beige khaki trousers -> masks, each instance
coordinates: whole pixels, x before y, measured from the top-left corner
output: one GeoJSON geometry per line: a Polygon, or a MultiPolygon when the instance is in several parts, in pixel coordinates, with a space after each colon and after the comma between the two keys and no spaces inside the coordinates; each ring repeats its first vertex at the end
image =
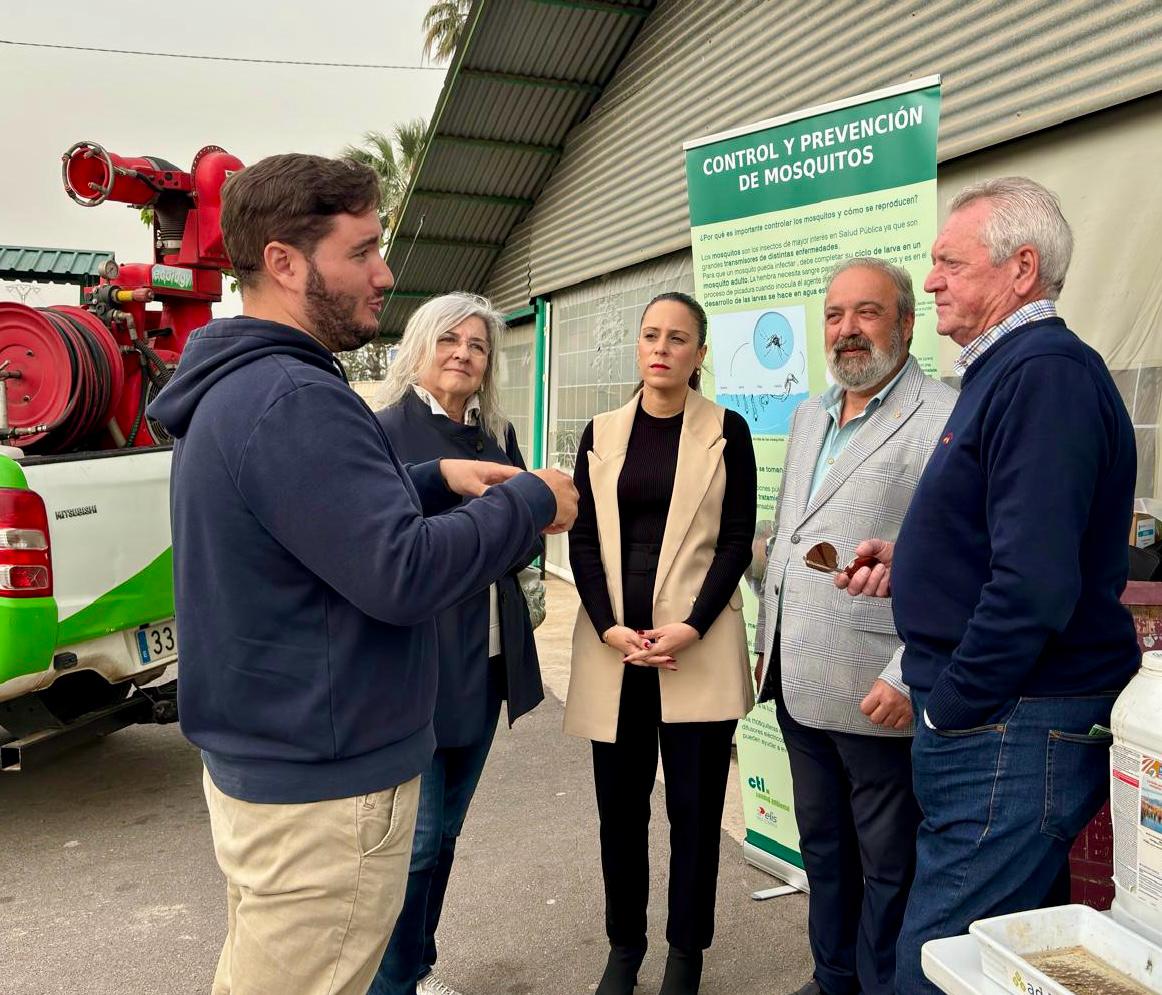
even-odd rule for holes
{"type": "Polygon", "coordinates": [[[217,861],[227,880],[228,931],[212,986],[212,995],[365,995],[377,970],[404,899],[419,796],[419,777],[393,788],[363,796],[301,804],[255,804],[223,795],[205,771],[203,779],[217,861]]]}

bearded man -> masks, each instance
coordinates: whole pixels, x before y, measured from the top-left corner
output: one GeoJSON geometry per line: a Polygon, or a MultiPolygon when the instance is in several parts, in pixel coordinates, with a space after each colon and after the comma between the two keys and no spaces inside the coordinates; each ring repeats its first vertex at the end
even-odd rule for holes
{"type": "Polygon", "coordinates": [[[347,384],[333,353],[358,347],[376,337],[383,296],[394,280],[380,252],[378,185],[373,171],[349,161],[291,154],[269,157],[233,175],[223,187],[222,231],[243,296],[243,317],[214,321],[191,335],[175,375],[149,410],[175,437],[171,484],[176,615],[179,620],[179,704],[183,733],[203,751],[205,791],[217,860],[227,880],[227,936],[213,984],[214,995],[270,991],[285,995],[366,995],[403,900],[417,810],[419,774],[432,760],[437,669],[435,616],[501,578],[544,530],[565,530],[576,514],[577,494],[566,475],[455,459],[405,467],[396,457],[376,417],[347,384]],[[455,512],[425,518],[479,494],[455,512]]]}
{"type": "Polygon", "coordinates": [[[776,536],[768,558],[756,640],[756,677],[761,700],[774,702],[790,760],[801,851],[810,886],[809,934],[815,965],[813,976],[795,995],[893,995],[895,983],[895,948],[915,864],[915,834],[921,816],[912,793],[910,755],[913,714],[900,671],[901,643],[897,637],[889,599],[849,598],[837,589],[830,574],[809,568],[805,556],[818,542],[832,545],[843,568],[865,535],[896,536],[915,487],[956,400],[955,390],[925,375],[909,352],[916,313],[911,278],[905,270],[876,257],[856,257],[840,263],[830,276],[824,307],[824,344],[833,386],[800,406],[793,417],[777,508],[776,536]]]}

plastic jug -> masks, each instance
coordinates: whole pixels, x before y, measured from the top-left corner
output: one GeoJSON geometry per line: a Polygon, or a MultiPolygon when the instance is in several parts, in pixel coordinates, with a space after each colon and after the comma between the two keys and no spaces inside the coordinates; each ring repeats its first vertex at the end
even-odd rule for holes
{"type": "Polygon", "coordinates": [[[1111,911],[1115,919],[1157,941],[1162,937],[1162,651],[1145,652],[1141,668],[1118,698],[1112,711],[1111,804],[1113,827],[1115,900],[1111,911]]]}

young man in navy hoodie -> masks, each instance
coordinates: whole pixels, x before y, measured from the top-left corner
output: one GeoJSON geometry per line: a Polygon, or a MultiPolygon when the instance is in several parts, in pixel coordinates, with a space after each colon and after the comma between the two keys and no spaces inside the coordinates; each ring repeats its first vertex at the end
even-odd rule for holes
{"type": "Polygon", "coordinates": [[[180,622],[179,700],[183,732],[203,751],[204,782],[217,860],[227,879],[228,933],[213,983],[213,995],[364,995],[379,963],[404,894],[418,795],[418,774],[432,758],[436,674],[434,616],[500,578],[532,548],[540,531],[567,529],[576,513],[576,492],[564,474],[453,460],[406,467],[396,459],[374,415],[349,387],[333,354],[358,347],[376,337],[383,296],[394,280],[380,253],[379,189],[373,171],[348,161],[293,154],[266,158],[230,178],[223,189],[222,230],[243,295],[243,317],[213,321],[191,337],[174,377],[149,410],[175,437],[171,484],[176,612],[180,622]],[[461,509],[433,518],[423,517],[479,494],[461,509]]]}
{"type": "Polygon", "coordinates": [[[1057,318],[1055,306],[1070,260],[1073,239],[1055,196],[1028,178],[1004,178],[972,186],[958,195],[932,250],[933,267],[924,288],[935,295],[938,330],[963,348],[955,367],[963,377],[960,397],[922,476],[895,544],[867,541],[857,552],[879,556],[887,565],[859,571],[847,586],[852,593],[892,594],[895,622],[906,647],[901,667],[918,717],[913,748],[914,789],[924,817],[917,839],[917,869],[898,946],[897,995],[937,995],[921,968],[921,947],[927,940],[964,933],[975,919],[1036,908],[1060,898],[1071,844],[1107,797],[1110,708],[1140,663],[1132,619],[1119,600],[1128,575],[1127,539],[1135,487],[1136,451],[1132,424],[1101,357],[1057,318]]]}

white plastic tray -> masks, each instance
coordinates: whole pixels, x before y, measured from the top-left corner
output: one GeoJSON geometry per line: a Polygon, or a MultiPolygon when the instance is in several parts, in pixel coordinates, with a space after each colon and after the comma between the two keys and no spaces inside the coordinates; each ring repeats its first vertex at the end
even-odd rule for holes
{"type": "MultiPolygon", "coordinates": [[[[1059,949],[1081,946],[1113,968],[1137,982],[1150,992],[1162,994],[1162,949],[1091,908],[1081,905],[1069,905],[976,921],[969,927],[980,946],[982,968],[985,975],[1010,992],[1026,995],[1083,995],[1031,966],[1024,957],[1059,949]]],[[[1113,986],[1100,989],[1103,995],[1114,995],[1119,990],[1113,986]]]]}

